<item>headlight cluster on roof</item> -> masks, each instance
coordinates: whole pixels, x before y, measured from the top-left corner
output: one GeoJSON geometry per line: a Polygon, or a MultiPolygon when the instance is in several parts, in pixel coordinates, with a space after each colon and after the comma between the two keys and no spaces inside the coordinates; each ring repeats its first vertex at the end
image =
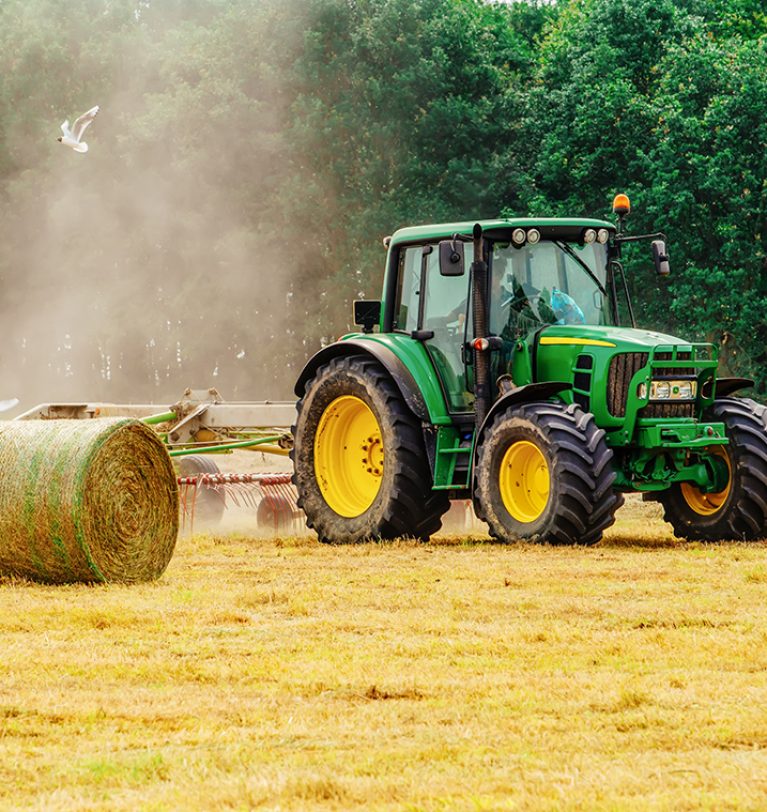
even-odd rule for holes
{"type": "Polygon", "coordinates": [[[603,228],[596,230],[592,228],[587,228],[583,233],[583,239],[584,243],[589,244],[594,243],[595,241],[601,244],[606,244],[609,238],[609,232],[607,229],[603,228]]]}
{"type": "MultiPolygon", "coordinates": [[[[536,228],[531,228],[527,229],[520,227],[516,227],[512,233],[512,242],[516,247],[520,248],[526,244],[534,245],[540,242],[541,238],[541,232],[536,228]]],[[[603,245],[607,243],[610,235],[608,229],[604,228],[597,229],[591,228],[585,228],[581,234],[581,241],[585,244],[590,244],[597,242],[603,245]]]]}
{"type": "Polygon", "coordinates": [[[533,228],[526,230],[522,228],[516,228],[512,233],[512,241],[516,247],[520,247],[527,243],[534,245],[540,241],[541,235],[538,229],[533,228]]]}

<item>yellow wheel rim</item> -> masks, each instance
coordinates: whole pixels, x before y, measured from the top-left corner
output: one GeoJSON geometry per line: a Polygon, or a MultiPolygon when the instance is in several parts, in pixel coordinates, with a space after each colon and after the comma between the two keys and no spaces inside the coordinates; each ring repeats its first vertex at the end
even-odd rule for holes
{"type": "Polygon", "coordinates": [[[323,497],[330,508],[343,517],[350,518],[362,515],[373,503],[380,489],[384,465],[383,443],[380,426],[373,412],[365,402],[355,396],[342,396],[331,402],[321,416],[314,441],[314,463],[316,479],[323,497]]]}
{"type": "Polygon", "coordinates": [[[500,495],[506,509],[515,520],[524,523],[533,522],[541,516],[548,502],[550,490],[550,475],[547,463],[541,451],[534,443],[527,441],[519,441],[512,444],[505,453],[500,466],[499,481],[500,495]]]}
{"type": "Polygon", "coordinates": [[[691,483],[681,483],[680,489],[683,497],[690,508],[700,515],[709,516],[718,512],[726,501],[730,493],[732,484],[732,470],[729,458],[723,447],[719,446],[712,453],[723,458],[727,464],[729,475],[727,486],[722,490],[716,493],[705,493],[691,483]]]}

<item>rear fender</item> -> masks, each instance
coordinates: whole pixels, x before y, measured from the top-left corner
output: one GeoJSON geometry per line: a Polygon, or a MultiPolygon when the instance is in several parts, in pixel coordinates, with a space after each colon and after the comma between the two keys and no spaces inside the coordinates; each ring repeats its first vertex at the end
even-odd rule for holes
{"type": "Polygon", "coordinates": [[[408,408],[420,419],[425,422],[431,422],[428,408],[420,388],[411,372],[399,357],[386,346],[372,341],[349,339],[329,345],[310,358],[299,376],[294,389],[296,395],[300,398],[305,394],[306,384],[316,373],[318,369],[338,357],[366,355],[375,359],[385,368],[399,389],[408,408]]]}

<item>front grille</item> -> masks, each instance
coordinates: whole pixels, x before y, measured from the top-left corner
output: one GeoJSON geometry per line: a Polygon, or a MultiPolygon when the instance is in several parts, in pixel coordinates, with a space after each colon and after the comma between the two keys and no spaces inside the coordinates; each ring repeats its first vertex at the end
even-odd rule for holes
{"type": "Polygon", "coordinates": [[[644,418],[691,418],[695,417],[695,402],[666,403],[652,402],[639,411],[638,416],[644,418]]]}
{"type": "MultiPolygon", "coordinates": [[[[656,352],[654,357],[656,361],[671,361],[674,355],[670,352],[656,352]]],[[[692,360],[692,353],[688,351],[681,351],[676,353],[676,360],[683,361],[688,361],[692,360]]]]}
{"type": "MultiPolygon", "coordinates": [[[[698,371],[695,367],[683,367],[658,367],[653,372],[653,379],[695,377],[698,371]]],[[[675,356],[671,351],[661,351],[655,353],[653,361],[668,362],[675,360],[679,362],[692,361],[693,354],[689,351],[678,351],[675,356]]]]}
{"type": "Polygon", "coordinates": [[[689,367],[665,368],[660,367],[654,370],[653,375],[653,380],[675,378],[696,377],[697,369],[689,367]]]}
{"type": "Polygon", "coordinates": [[[614,356],[611,361],[608,374],[607,404],[609,412],[616,417],[624,417],[626,412],[626,404],[629,394],[629,385],[632,378],[638,371],[647,365],[648,359],[648,353],[622,353],[614,356]]]}

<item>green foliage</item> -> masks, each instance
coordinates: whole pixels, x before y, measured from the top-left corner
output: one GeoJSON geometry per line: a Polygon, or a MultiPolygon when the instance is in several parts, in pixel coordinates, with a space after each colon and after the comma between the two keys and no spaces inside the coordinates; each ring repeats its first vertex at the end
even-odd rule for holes
{"type": "Polygon", "coordinates": [[[487,192],[488,173],[498,146],[504,140],[507,124],[498,107],[507,86],[516,80],[530,62],[530,44],[514,28],[509,10],[480,3],[438,0],[343,3],[336,0],[318,0],[312,4],[314,28],[306,34],[305,49],[296,66],[301,91],[292,107],[293,125],[287,137],[298,160],[290,197],[316,228],[315,244],[324,246],[330,275],[316,277],[327,296],[327,318],[337,321],[339,300],[343,301],[342,319],[358,290],[375,290],[380,283],[383,256],[378,239],[401,225],[498,212],[487,192]]]}
{"type": "Polygon", "coordinates": [[[652,155],[650,180],[657,194],[648,202],[648,211],[657,217],[665,213],[682,266],[673,286],[672,315],[699,335],[723,342],[731,370],[758,373],[762,389],[767,381],[767,325],[764,314],[767,310],[767,110],[767,39],[740,42],[699,36],[671,52],[664,61],[659,95],[657,140],[652,155]]]}
{"type": "Polygon", "coordinates": [[[503,4],[469,0],[193,0],[90,0],[64,8],[52,0],[3,0],[0,11],[0,301],[15,330],[0,354],[10,386],[27,398],[174,398],[186,385],[216,385],[229,397],[285,396],[306,355],[347,328],[352,298],[378,293],[384,262],[379,238],[406,224],[514,213],[608,216],[613,194],[626,190],[634,201],[631,231],[667,231],[674,277],[660,287],[650,275],[647,247],[629,248],[628,277],[642,323],[722,344],[725,371],[755,374],[767,390],[767,221],[767,15],[760,0],[568,0],[503,4]],[[72,155],[55,143],[58,123],[96,103],[102,104],[88,157],[72,155]]]}

